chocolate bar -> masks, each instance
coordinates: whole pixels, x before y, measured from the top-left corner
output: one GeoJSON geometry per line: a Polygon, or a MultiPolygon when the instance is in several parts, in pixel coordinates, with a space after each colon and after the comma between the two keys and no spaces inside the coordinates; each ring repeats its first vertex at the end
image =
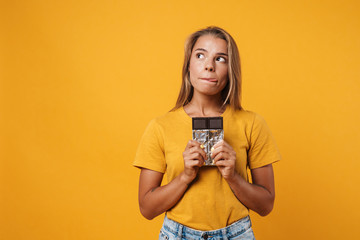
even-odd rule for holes
{"type": "Polygon", "coordinates": [[[192,138],[200,143],[208,157],[205,161],[205,166],[214,166],[213,158],[212,160],[211,156],[211,150],[216,143],[224,139],[223,122],[223,117],[198,117],[196,118],[192,118],[192,138]]]}

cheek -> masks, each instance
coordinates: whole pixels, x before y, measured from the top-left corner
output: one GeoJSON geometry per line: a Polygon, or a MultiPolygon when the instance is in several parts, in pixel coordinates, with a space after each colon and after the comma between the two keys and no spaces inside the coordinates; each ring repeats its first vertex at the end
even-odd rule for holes
{"type": "Polygon", "coordinates": [[[225,67],[218,70],[221,70],[219,72],[219,76],[220,74],[221,79],[228,79],[228,69],[229,68],[225,67]]]}
{"type": "Polygon", "coordinates": [[[228,73],[227,68],[226,70],[224,69],[225,70],[218,74],[222,76],[219,76],[221,79],[222,80],[220,84],[222,90],[223,89],[224,89],[227,83],[229,82],[228,73]]]}
{"type": "Polygon", "coordinates": [[[190,71],[191,71],[195,72],[198,71],[200,63],[198,62],[190,61],[189,67],[190,71]]]}
{"type": "Polygon", "coordinates": [[[199,63],[190,63],[189,68],[190,75],[190,79],[197,78],[199,74],[201,67],[199,63]]]}

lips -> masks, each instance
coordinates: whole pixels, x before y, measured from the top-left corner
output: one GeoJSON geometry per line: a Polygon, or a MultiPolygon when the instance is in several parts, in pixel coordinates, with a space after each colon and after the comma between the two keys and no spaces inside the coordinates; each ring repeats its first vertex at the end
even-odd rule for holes
{"type": "Polygon", "coordinates": [[[215,78],[201,78],[199,79],[204,80],[210,82],[217,82],[217,79],[215,78]]]}

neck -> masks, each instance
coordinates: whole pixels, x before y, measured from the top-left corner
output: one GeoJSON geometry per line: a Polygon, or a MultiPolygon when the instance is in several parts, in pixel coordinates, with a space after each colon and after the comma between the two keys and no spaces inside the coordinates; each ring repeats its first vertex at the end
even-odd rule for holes
{"type": "Polygon", "coordinates": [[[224,107],[221,98],[220,93],[217,97],[213,96],[203,95],[199,96],[199,94],[194,94],[191,101],[185,106],[184,107],[185,112],[191,117],[208,117],[219,116],[224,112],[226,107],[224,107]]]}

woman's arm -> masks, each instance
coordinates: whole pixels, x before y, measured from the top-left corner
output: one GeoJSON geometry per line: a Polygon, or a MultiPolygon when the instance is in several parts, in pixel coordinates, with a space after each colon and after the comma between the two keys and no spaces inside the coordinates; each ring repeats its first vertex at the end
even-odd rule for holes
{"type": "Polygon", "coordinates": [[[234,176],[234,178],[228,179],[227,182],[237,198],[246,206],[257,213],[262,216],[266,216],[272,211],[275,198],[274,179],[273,173],[273,169],[271,164],[251,170],[253,180],[252,184],[245,181],[237,172],[234,176]]]}
{"type": "Polygon", "coordinates": [[[224,141],[214,146],[213,156],[215,157],[214,161],[222,175],[227,182],[237,198],[245,206],[263,216],[265,216],[271,212],[273,207],[275,196],[275,192],[273,168],[271,164],[251,170],[253,183],[249,183],[238,174],[235,170],[236,154],[232,147],[224,141]]]}
{"type": "Polygon", "coordinates": [[[161,186],[161,182],[164,174],[162,173],[147,169],[141,169],[139,185],[139,202],[140,210],[143,216],[148,219],[152,219],[173,207],[181,198],[190,184],[196,176],[199,168],[204,164],[204,159],[206,158],[206,154],[197,141],[190,140],[187,145],[183,153],[184,163],[184,171],[166,185],[161,186]]]}
{"type": "Polygon", "coordinates": [[[157,216],[169,209],[176,204],[185,192],[188,186],[186,182],[183,178],[181,174],[170,182],[169,184],[160,187],[161,182],[163,177],[163,173],[162,173],[147,169],[141,169],[139,185],[139,200],[140,210],[143,216],[148,219],[152,219],[157,216]]]}

